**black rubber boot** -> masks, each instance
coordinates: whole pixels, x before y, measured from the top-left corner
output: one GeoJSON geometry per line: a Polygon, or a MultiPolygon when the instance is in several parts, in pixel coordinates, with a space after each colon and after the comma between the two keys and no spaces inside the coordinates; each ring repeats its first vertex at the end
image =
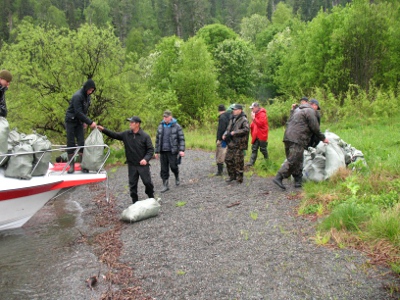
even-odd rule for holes
{"type": "Polygon", "coordinates": [[[75,162],[74,160],[76,159],[73,159],[74,155],[75,154],[68,154],[68,159],[70,162],[70,167],[67,173],[70,174],[74,173],[75,169],[74,168],[75,162]]]}
{"type": "Polygon", "coordinates": [[[242,183],[243,181],[243,172],[238,172],[236,178],[236,179],[238,183],[242,183]]]}
{"type": "Polygon", "coordinates": [[[295,188],[301,188],[302,186],[302,176],[294,176],[294,184],[295,188]]]}
{"type": "Polygon", "coordinates": [[[281,174],[279,173],[277,173],[276,177],[272,180],[275,184],[281,188],[281,189],[286,190],[286,188],[283,184],[282,182],[283,178],[281,174]]]}
{"type": "Polygon", "coordinates": [[[253,166],[257,158],[257,152],[252,152],[250,159],[250,161],[245,165],[248,166],[253,166]]]}
{"type": "Polygon", "coordinates": [[[180,185],[180,181],[179,174],[177,175],[175,175],[175,180],[176,186],[179,186],[180,185]]]}
{"type": "Polygon", "coordinates": [[[163,180],[163,187],[161,191],[159,192],[163,193],[169,190],[168,184],[168,180],[163,180]]]}
{"type": "Polygon", "coordinates": [[[216,176],[222,176],[223,170],[223,164],[217,164],[218,169],[217,173],[213,174],[216,176]]]}

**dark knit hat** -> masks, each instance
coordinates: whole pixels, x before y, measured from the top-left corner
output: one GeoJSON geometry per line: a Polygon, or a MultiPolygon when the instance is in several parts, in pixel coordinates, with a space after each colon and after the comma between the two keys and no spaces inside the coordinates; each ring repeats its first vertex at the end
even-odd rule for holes
{"type": "Polygon", "coordinates": [[[219,112],[224,111],[226,110],[225,106],[222,104],[221,103],[218,107],[218,110],[219,112]]]}
{"type": "Polygon", "coordinates": [[[133,116],[129,118],[127,118],[127,122],[128,121],[132,123],[141,123],[141,119],[137,116],[133,116]]]}
{"type": "Polygon", "coordinates": [[[11,82],[12,80],[12,74],[7,70],[1,70],[0,73],[0,78],[6,80],[7,82],[11,82]]]}

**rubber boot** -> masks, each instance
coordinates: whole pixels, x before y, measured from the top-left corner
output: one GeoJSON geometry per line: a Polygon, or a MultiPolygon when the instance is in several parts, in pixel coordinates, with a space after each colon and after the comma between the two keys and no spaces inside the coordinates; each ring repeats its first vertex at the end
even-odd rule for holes
{"type": "Polygon", "coordinates": [[[253,166],[257,158],[257,152],[252,152],[250,160],[246,165],[247,166],[253,166]]]}
{"type": "Polygon", "coordinates": [[[163,187],[161,191],[159,192],[163,193],[169,190],[168,184],[169,184],[168,180],[163,180],[163,187]]]}
{"type": "Polygon", "coordinates": [[[302,176],[294,176],[294,184],[295,188],[301,188],[302,186],[302,176]]]}
{"type": "Polygon", "coordinates": [[[75,162],[73,158],[74,156],[74,154],[68,154],[68,160],[71,161],[69,171],[68,169],[67,173],[70,174],[74,173],[75,169],[74,168],[75,162]]]}
{"type": "Polygon", "coordinates": [[[268,143],[269,142],[260,142],[260,150],[264,157],[264,159],[268,159],[269,158],[268,149],[267,151],[268,143]]]}
{"type": "Polygon", "coordinates": [[[243,181],[243,172],[238,172],[236,178],[236,179],[238,183],[242,183],[243,181]]]}
{"type": "Polygon", "coordinates": [[[281,174],[279,173],[277,173],[276,177],[272,180],[275,184],[281,188],[281,189],[286,190],[286,188],[283,184],[282,182],[283,178],[281,174]]]}
{"type": "Polygon", "coordinates": [[[179,174],[175,175],[175,180],[176,186],[179,186],[180,185],[180,181],[179,174]]]}
{"type": "Polygon", "coordinates": [[[213,174],[216,176],[222,176],[223,170],[223,164],[217,164],[218,169],[217,173],[213,174]]]}

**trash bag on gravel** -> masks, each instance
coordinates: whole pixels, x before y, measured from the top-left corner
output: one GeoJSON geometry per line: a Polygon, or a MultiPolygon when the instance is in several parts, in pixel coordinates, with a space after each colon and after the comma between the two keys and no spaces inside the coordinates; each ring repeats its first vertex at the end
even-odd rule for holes
{"type": "Polygon", "coordinates": [[[135,222],[146,219],[152,217],[157,216],[159,212],[160,207],[161,207],[158,201],[153,198],[149,198],[141,201],[138,201],[130,206],[122,212],[121,216],[121,220],[131,222],[135,222]]]}

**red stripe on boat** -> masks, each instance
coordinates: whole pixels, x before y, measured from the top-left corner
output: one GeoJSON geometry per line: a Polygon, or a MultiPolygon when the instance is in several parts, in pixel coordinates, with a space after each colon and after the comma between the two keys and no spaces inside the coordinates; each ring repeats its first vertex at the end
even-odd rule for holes
{"type": "Polygon", "coordinates": [[[76,180],[66,180],[62,182],[59,183],[51,188],[51,190],[58,189],[66,188],[75,186],[93,183],[104,181],[106,180],[106,177],[102,178],[95,178],[76,180]]]}
{"type": "Polygon", "coordinates": [[[55,189],[54,187],[60,184],[64,181],[58,181],[56,182],[55,182],[39,185],[28,187],[18,189],[14,189],[5,191],[0,191],[0,201],[18,198],[37,194],[46,192],[55,189]]]}

